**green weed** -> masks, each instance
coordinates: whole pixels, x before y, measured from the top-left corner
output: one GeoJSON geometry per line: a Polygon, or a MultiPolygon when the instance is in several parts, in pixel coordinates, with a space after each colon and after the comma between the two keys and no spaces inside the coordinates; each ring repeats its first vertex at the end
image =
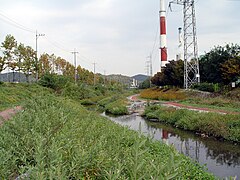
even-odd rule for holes
{"type": "Polygon", "coordinates": [[[203,171],[202,167],[194,163],[188,158],[183,155],[178,153],[173,148],[161,143],[153,141],[149,138],[143,136],[136,132],[130,130],[126,127],[122,127],[103,117],[88,111],[76,102],[71,100],[60,98],[53,95],[47,95],[32,98],[25,103],[24,108],[24,112],[17,114],[12,120],[5,123],[0,129],[0,174],[3,179],[13,179],[26,176],[30,179],[214,179],[215,177],[203,171]]]}

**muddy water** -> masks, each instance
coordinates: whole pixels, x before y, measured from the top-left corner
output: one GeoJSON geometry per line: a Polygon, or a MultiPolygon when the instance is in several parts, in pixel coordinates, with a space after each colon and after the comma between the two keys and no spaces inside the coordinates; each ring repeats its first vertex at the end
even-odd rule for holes
{"type": "Polygon", "coordinates": [[[131,129],[139,131],[139,128],[143,134],[152,136],[156,140],[162,141],[168,144],[174,145],[177,150],[185,155],[190,157],[195,160],[201,164],[206,166],[209,172],[211,172],[217,176],[222,177],[237,176],[237,179],[240,179],[240,146],[231,143],[218,141],[214,139],[201,137],[189,132],[184,131],[168,126],[161,124],[157,122],[150,122],[145,120],[141,117],[134,114],[131,115],[118,117],[108,117],[113,121],[122,125],[128,126],[131,129]]]}

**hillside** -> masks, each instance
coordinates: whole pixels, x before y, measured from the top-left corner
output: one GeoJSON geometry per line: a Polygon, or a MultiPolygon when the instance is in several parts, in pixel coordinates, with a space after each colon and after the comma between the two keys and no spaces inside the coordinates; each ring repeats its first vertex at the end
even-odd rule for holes
{"type": "Polygon", "coordinates": [[[135,75],[130,78],[133,78],[137,80],[137,81],[141,83],[142,82],[146,80],[146,79],[150,77],[142,74],[137,74],[139,75],[135,75]]]}
{"type": "Polygon", "coordinates": [[[0,84],[0,111],[4,110],[4,109],[12,107],[21,105],[25,103],[25,101],[26,101],[38,95],[43,95],[48,94],[53,90],[45,88],[36,84],[26,84],[18,83],[20,84],[3,83],[5,84],[0,84]]]}

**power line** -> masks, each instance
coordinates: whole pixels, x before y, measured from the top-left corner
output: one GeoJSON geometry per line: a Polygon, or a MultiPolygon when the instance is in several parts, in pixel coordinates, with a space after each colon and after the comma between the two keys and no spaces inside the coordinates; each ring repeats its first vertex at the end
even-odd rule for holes
{"type": "MultiPolygon", "coordinates": [[[[0,13],[0,19],[6,23],[17,28],[22,30],[25,31],[32,33],[36,33],[35,31],[21,24],[5,15],[1,12],[0,13]]],[[[47,37],[45,35],[45,40],[50,44],[55,47],[65,52],[70,53],[71,53],[71,51],[64,47],[61,43],[51,40],[47,37]]],[[[80,60],[88,64],[92,64],[90,60],[86,57],[82,55],[79,55],[81,56],[76,56],[82,59],[80,60]]],[[[102,72],[102,68],[100,68],[101,70],[102,72]]]]}
{"type": "Polygon", "coordinates": [[[68,52],[72,52],[71,51],[65,48],[59,43],[55,41],[51,40],[47,37],[45,35],[45,40],[50,44],[55,47],[61,50],[70,53],[68,52]]]}
{"type": "Polygon", "coordinates": [[[156,46],[159,35],[158,37],[159,27],[160,26],[157,26],[156,35],[155,33],[155,38],[153,46],[151,53],[151,55],[152,55],[156,46]]]}
{"type": "Polygon", "coordinates": [[[1,19],[6,23],[20,29],[31,33],[35,33],[35,31],[31,29],[26,27],[27,26],[24,26],[8,17],[5,15],[1,13],[0,12],[0,16],[2,16],[1,19]]]}

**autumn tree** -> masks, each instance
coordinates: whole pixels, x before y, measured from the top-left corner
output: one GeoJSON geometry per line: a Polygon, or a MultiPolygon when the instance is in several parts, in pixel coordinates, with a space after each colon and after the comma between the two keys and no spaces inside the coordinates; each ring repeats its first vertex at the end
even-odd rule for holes
{"type": "Polygon", "coordinates": [[[22,69],[22,63],[23,63],[26,51],[26,49],[24,45],[24,44],[21,43],[15,48],[14,53],[16,58],[16,62],[17,70],[19,73],[18,81],[20,82],[20,72],[22,69]]]}
{"type": "Polygon", "coordinates": [[[226,61],[222,64],[221,64],[220,68],[222,76],[223,79],[225,83],[229,83],[235,81],[237,81],[240,76],[240,56],[236,56],[238,57],[232,58],[226,61]]]}
{"type": "Polygon", "coordinates": [[[28,83],[29,81],[29,76],[34,73],[35,73],[35,58],[36,54],[34,50],[29,46],[27,46],[25,50],[23,63],[22,64],[22,70],[24,73],[26,77],[27,81],[28,83]]]}
{"type": "Polygon", "coordinates": [[[0,74],[5,68],[5,59],[2,57],[0,57],[0,74]]]}
{"type": "Polygon", "coordinates": [[[63,74],[63,73],[65,70],[67,62],[66,60],[60,57],[57,57],[55,61],[56,70],[61,74],[63,74]]]}
{"type": "Polygon", "coordinates": [[[14,58],[14,52],[17,45],[17,43],[15,39],[12,35],[7,35],[5,38],[4,42],[2,43],[1,47],[4,48],[3,53],[4,57],[3,58],[4,60],[2,61],[6,62],[7,67],[11,69],[12,71],[13,69],[13,82],[14,80],[14,72],[17,67],[17,64],[14,58]]]}

